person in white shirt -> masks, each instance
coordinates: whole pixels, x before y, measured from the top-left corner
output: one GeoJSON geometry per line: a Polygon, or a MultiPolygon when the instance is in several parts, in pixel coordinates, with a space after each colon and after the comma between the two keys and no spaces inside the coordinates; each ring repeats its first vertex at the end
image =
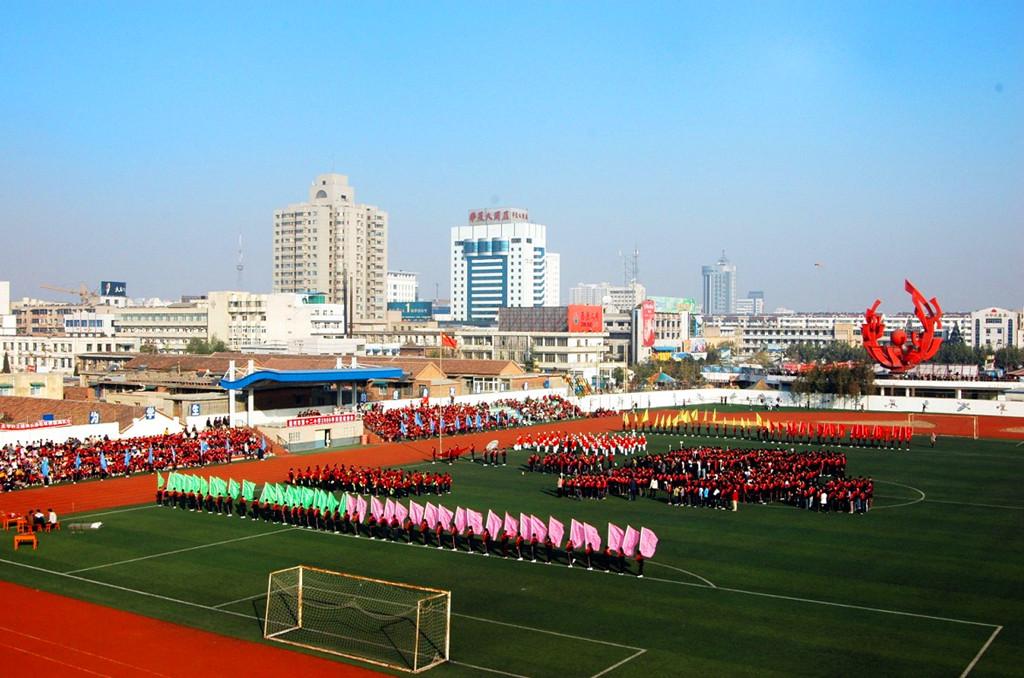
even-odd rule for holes
{"type": "Polygon", "coordinates": [[[48,515],[47,519],[48,525],[51,530],[55,528],[58,522],[58,518],[56,513],[52,508],[48,508],[48,515]]]}

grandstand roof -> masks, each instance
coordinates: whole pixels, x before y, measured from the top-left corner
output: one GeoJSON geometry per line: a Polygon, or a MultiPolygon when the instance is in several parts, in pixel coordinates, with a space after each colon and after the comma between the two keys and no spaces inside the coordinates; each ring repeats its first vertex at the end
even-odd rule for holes
{"type": "Polygon", "coordinates": [[[133,423],[134,420],[145,416],[145,407],[106,403],[97,401],[66,400],[10,396],[6,396],[0,400],[0,411],[10,417],[12,423],[32,423],[42,420],[44,415],[52,414],[55,419],[70,419],[73,425],[84,425],[89,423],[89,412],[94,411],[99,412],[101,422],[117,421],[122,429],[133,423]]]}
{"type": "Polygon", "coordinates": [[[222,388],[237,390],[256,385],[275,383],[280,384],[307,384],[320,383],[363,382],[373,380],[400,379],[404,376],[402,370],[395,368],[350,368],[346,369],[297,370],[259,370],[233,381],[221,379],[219,384],[222,388]]]}

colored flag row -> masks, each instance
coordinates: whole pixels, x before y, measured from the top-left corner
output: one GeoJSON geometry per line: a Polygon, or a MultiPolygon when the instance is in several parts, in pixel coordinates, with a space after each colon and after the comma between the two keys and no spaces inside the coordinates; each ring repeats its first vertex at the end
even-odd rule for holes
{"type": "Polygon", "coordinates": [[[657,412],[653,417],[647,409],[641,414],[624,412],[622,416],[624,429],[637,429],[648,428],[652,430],[666,429],[694,425],[718,425],[735,429],[760,429],[770,435],[778,434],[793,437],[810,437],[842,439],[859,440],[910,441],[913,435],[913,427],[904,425],[849,425],[831,422],[787,421],[778,422],[763,418],[756,411],[753,417],[719,417],[716,409],[712,411],[692,409],[675,412],[657,412]]]}
{"type": "MultiPolygon", "coordinates": [[[[441,504],[426,503],[422,505],[411,499],[407,507],[400,502],[388,498],[383,502],[373,495],[368,499],[342,492],[340,499],[332,493],[320,489],[284,484],[267,483],[263,487],[257,502],[340,513],[347,512],[357,521],[364,522],[370,516],[377,521],[394,519],[403,524],[407,517],[416,525],[425,522],[431,530],[439,524],[446,530],[454,529],[461,533],[470,528],[477,534],[482,534],[485,528],[495,538],[503,531],[511,537],[518,535],[529,541],[535,536],[540,543],[549,537],[555,547],[561,547],[565,534],[565,524],[550,515],[546,521],[531,514],[520,513],[518,518],[506,512],[503,517],[488,509],[487,515],[472,509],[458,507],[453,511],[441,504]]],[[[171,472],[165,479],[157,472],[157,487],[167,492],[193,492],[202,496],[227,497],[233,500],[241,496],[251,503],[255,495],[255,484],[244,479],[241,484],[232,479],[226,481],[215,476],[205,477],[171,472]]],[[[639,530],[627,525],[625,529],[608,522],[606,535],[608,547],[631,558],[637,550],[646,558],[654,556],[659,537],[652,531],[642,526],[639,530]]],[[[602,548],[602,537],[598,529],[588,523],[570,519],[569,538],[577,549],[588,545],[597,552],[602,548]]]]}

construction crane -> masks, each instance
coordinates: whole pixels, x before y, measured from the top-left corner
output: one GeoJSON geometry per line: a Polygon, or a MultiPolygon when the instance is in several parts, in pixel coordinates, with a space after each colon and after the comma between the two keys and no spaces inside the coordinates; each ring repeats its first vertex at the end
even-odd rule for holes
{"type": "Polygon", "coordinates": [[[77,290],[45,284],[41,285],[41,288],[53,291],[74,295],[80,296],[80,303],[84,305],[95,304],[99,299],[99,295],[89,290],[83,282],[77,290]]]}

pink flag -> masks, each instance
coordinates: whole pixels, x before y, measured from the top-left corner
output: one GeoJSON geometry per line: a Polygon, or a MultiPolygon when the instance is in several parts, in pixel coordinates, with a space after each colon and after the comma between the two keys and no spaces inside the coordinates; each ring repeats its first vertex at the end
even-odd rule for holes
{"type": "Polygon", "coordinates": [[[409,508],[409,514],[412,521],[418,525],[424,519],[424,508],[416,502],[410,499],[409,508]]]}
{"type": "Polygon", "coordinates": [[[408,511],[400,502],[395,502],[394,507],[394,517],[398,520],[400,524],[404,524],[405,521],[408,515],[408,511]]]}
{"type": "Polygon", "coordinates": [[[619,527],[611,523],[608,523],[608,532],[607,543],[609,548],[618,551],[621,549],[624,536],[624,531],[619,527]]]}
{"type": "Polygon", "coordinates": [[[466,514],[465,510],[461,507],[457,507],[454,518],[455,526],[458,532],[464,532],[466,525],[466,514]]]}
{"type": "Polygon", "coordinates": [[[588,523],[584,523],[584,530],[587,543],[596,551],[600,551],[602,542],[600,535],[597,529],[588,523]]]}
{"type": "Polygon", "coordinates": [[[438,521],[438,516],[437,507],[427,501],[424,512],[424,519],[432,530],[436,525],[438,521]]]}
{"type": "Polygon", "coordinates": [[[385,502],[383,514],[384,519],[390,522],[395,516],[395,503],[389,497],[385,502]]]}
{"type": "Polygon", "coordinates": [[[519,526],[521,534],[524,540],[529,540],[532,535],[532,529],[530,517],[520,512],[519,526]]]}
{"type": "Polygon", "coordinates": [[[467,509],[466,514],[467,521],[469,525],[473,530],[475,534],[481,534],[484,528],[483,523],[483,517],[481,513],[475,510],[467,509]]]}
{"type": "Polygon", "coordinates": [[[379,500],[375,497],[371,497],[370,506],[370,515],[371,515],[379,520],[382,516],[384,510],[383,506],[379,500]]]}
{"type": "Polygon", "coordinates": [[[570,528],[570,539],[577,548],[581,548],[584,546],[585,538],[583,525],[576,520],[572,518],[570,528]]]}
{"type": "Polygon", "coordinates": [[[363,497],[359,496],[356,499],[356,513],[358,514],[360,522],[365,522],[365,520],[367,509],[367,502],[363,497]]]}
{"type": "Polygon", "coordinates": [[[503,528],[505,532],[510,538],[518,533],[518,522],[506,512],[505,515],[503,528]]]}
{"type": "Polygon", "coordinates": [[[556,548],[560,547],[564,533],[564,524],[557,520],[553,517],[549,517],[548,530],[551,540],[556,548]]]}
{"type": "Polygon", "coordinates": [[[632,557],[639,542],[639,533],[633,528],[627,525],[623,538],[621,548],[625,556],[632,557]]]}
{"type": "Polygon", "coordinates": [[[547,531],[546,524],[540,519],[532,515],[530,516],[531,528],[531,536],[535,536],[539,542],[543,542],[547,535],[547,531]]]}
{"type": "Polygon", "coordinates": [[[447,530],[451,524],[454,514],[451,510],[439,504],[437,507],[438,520],[447,530]]]}
{"type": "Polygon", "coordinates": [[[501,529],[502,525],[501,519],[491,510],[489,509],[486,523],[488,532],[492,538],[496,537],[501,529]]]}
{"type": "Polygon", "coordinates": [[[646,558],[650,558],[654,556],[658,542],[658,538],[654,532],[642,526],[640,533],[639,544],[640,553],[646,558]]]}

